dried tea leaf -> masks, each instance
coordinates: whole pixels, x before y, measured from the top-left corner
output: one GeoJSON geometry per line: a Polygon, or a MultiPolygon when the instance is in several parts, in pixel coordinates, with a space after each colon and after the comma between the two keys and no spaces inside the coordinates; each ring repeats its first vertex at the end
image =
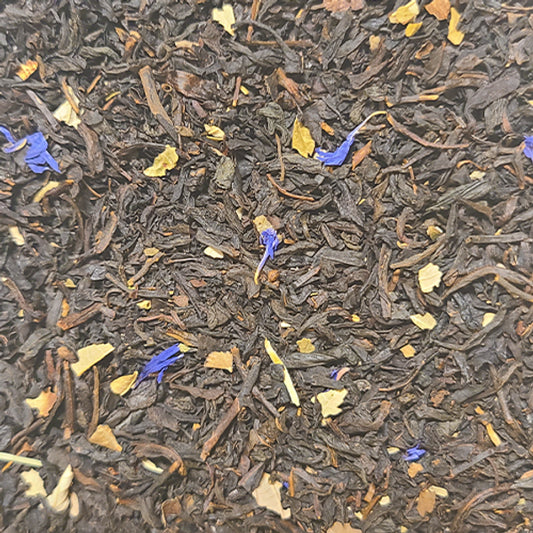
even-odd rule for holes
{"type": "Polygon", "coordinates": [[[114,350],[114,347],[108,343],[102,344],[94,344],[84,347],[77,351],[78,361],[70,366],[78,377],[114,350]]]}
{"type": "Polygon", "coordinates": [[[47,495],[44,485],[44,483],[39,473],[34,469],[29,470],[21,473],[21,478],[28,486],[24,494],[28,497],[46,497],[47,495]]]}
{"type": "Polygon", "coordinates": [[[412,358],[415,354],[416,352],[413,346],[409,344],[405,345],[400,350],[405,358],[412,358]]]}
{"type": "Polygon", "coordinates": [[[27,79],[36,71],[38,67],[38,63],[30,58],[26,63],[20,65],[16,71],[16,75],[23,81],[27,79]]]}
{"type": "Polygon", "coordinates": [[[283,519],[289,519],[291,515],[290,508],[282,509],[280,490],[283,484],[278,481],[271,483],[270,478],[270,474],[267,473],[263,473],[260,484],[252,493],[258,506],[264,507],[278,514],[283,519]]]}
{"type": "Polygon", "coordinates": [[[440,21],[446,20],[450,11],[450,0],[434,0],[424,7],[427,11],[427,12],[435,17],[440,21]]]}
{"type": "Polygon", "coordinates": [[[284,375],[284,384],[289,394],[290,399],[293,404],[299,407],[300,405],[300,401],[298,395],[291,378],[289,373],[286,367],[273,348],[269,340],[265,338],[264,343],[267,353],[274,364],[278,364],[282,366],[284,375]]]}
{"type": "Polygon", "coordinates": [[[406,37],[411,37],[417,33],[422,26],[423,22],[419,22],[417,23],[410,23],[406,26],[405,33],[406,37]]]}
{"type": "Polygon", "coordinates": [[[315,347],[312,342],[309,338],[302,338],[295,343],[297,343],[299,352],[307,354],[315,351],[315,347]]]}
{"type": "Polygon", "coordinates": [[[342,410],[340,406],[343,402],[348,392],[347,389],[343,389],[339,390],[328,390],[317,395],[317,399],[321,406],[322,417],[325,418],[336,415],[340,414],[342,410]]]}
{"type": "Polygon", "coordinates": [[[430,313],[426,313],[423,315],[419,314],[411,315],[410,318],[415,325],[421,329],[426,330],[432,330],[437,324],[435,319],[430,313]]]}
{"type": "Polygon", "coordinates": [[[435,506],[436,500],[436,496],[434,492],[430,490],[422,490],[419,495],[417,505],[417,510],[421,517],[423,517],[427,514],[431,513],[435,506]]]}
{"type": "Polygon", "coordinates": [[[111,429],[108,425],[102,424],[104,425],[98,425],[94,433],[90,436],[88,440],[93,444],[99,445],[115,451],[122,452],[122,446],[118,442],[111,429]]]}
{"type": "Polygon", "coordinates": [[[115,394],[123,396],[125,394],[131,389],[136,381],[138,374],[137,370],[132,374],[124,375],[114,380],[110,383],[110,390],[115,394]]]}
{"type": "Polygon", "coordinates": [[[154,160],[153,165],[145,169],[143,172],[146,176],[153,177],[160,177],[165,176],[167,171],[175,168],[179,158],[176,151],[176,148],[166,144],[165,150],[157,156],[154,160]]]}
{"type": "Polygon", "coordinates": [[[397,23],[405,25],[413,21],[419,13],[419,8],[417,0],[412,0],[406,4],[401,6],[394,12],[389,15],[389,21],[395,24],[397,23]]]}
{"type": "Polygon", "coordinates": [[[17,225],[11,225],[13,226],[9,226],[9,231],[11,238],[16,245],[19,246],[23,246],[25,243],[25,239],[19,229],[17,225]]]}
{"type": "Polygon", "coordinates": [[[315,142],[311,136],[310,130],[306,127],[296,118],[294,124],[293,128],[292,141],[292,148],[298,151],[300,155],[306,158],[310,157],[313,153],[315,148],[315,142]]]}
{"type": "Polygon", "coordinates": [[[408,474],[410,478],[412,478],[416,477],[416,475],[424,470],[424,466],[419,463],[413,462],[409,464],[408,470],[408,474]]]}
{"type": "Polygon", "coordinates": [[[204,249],[204,254],[212,258],[217,259],[222,259],[224,256],[223,252],[213,247],[209,246],[204,249]]]}
{"type": "Polygon", "coordinates": [[[482,320],[482,327],[485,327],[492,322],[495,316],[496,316],[495,313],[488,312],[484,314],[482,320]]]}
{"type": "Polygon", "coordinates": [[[38,397],[34,398],[35,399],[28,398],[24,401],[33,409],[37,409],[39,413],[39,416],[43,417],[43,418],[48,416],[55,403],[57,399],[57,394],[51,391],[49,386],[48,388],[40,393],[38,397]]]}
{"type": "Polygon", "coordinates": [[[47,192],[56,188],[60,185],[60,183],[56,181],[51,180],[36,193],[33,199],[33,203],[38,203],[43,199],[47,192]]]}
{"type": "Polygon", "coordinates": [[[211,140],[218,141],[222,141],[225,139],[225,135],[224,131],[220,128],[216,126],[212,125],[204,124],[204,128],[207,134],[207,138],[211,140]]]}
{"type": "Polygon", "coordinates": [[[211,368],[228,370],[229,372],[233,372],[233,354],[228,351],[224,352],[218,351],[213,352],[209,353],[204,363],[204,367],[211,368]]]}
{"type": "Polygon", "coordinates": [[[460,19],[460,15],[458,11],[453,7],[450,10],[451,15],[450,17],[448,33],[448,39],[452,44],[457,45],[461,44],[464,38],[465,34],[457,29],[460,19]]]}
{"type": "Polygon", "coordinates": [[[68,509],[70,503],[69,492],[74,475],[71,465],[69,464],[64,471],[52,493],[47,497],[46,501],[49,507],[54,511],[59,513],[64,512],[68,509]]]}
{"type": "MultiPolygon", "coordinates": [[[[70,100],[66,100],[54,111],[53,115],[57,120],[77,129],[80,124],[81,124],[81,120],[69,101],[70,100]]],[[[78,98],[75,95],[69,86],[70,91],[69,91],[72,98],[77,105],[79,102],[78,98]]]]}
{"type": "Polygon", "coordinates": [[[327,531],[327,533],[362,533],[362,530],[353,528],[349,523],[342,523],[338,521],[337,520],[327,531]]]}
{"type": "Polygon", "coordinates": [[[418,271],[418,277],[420,288],[423,293],[427,293],[431,292],[434,288],[439,286],[442,277],[442,273],[437,265],[430,263],[418,271]]]}
{"type": "Polygon", "coordinates": [[[233,36],[234,35],[234,31],[232,27],[236,20],[235,19],[233,8],[230,4],[223,4],[222,8],[214,8],[212,11],[212,20],[222,25],[226,32],[233,36]]]}

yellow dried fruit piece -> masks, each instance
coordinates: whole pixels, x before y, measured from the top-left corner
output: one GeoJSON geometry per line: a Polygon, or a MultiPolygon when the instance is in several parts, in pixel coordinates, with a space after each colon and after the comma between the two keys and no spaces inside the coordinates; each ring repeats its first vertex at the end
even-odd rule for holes
{"type": "Polygon", "coordinates": [[[328,390],[324,392],[317,394],[317,400],[321,405],[321,409],[322,417],[326,418],[330,416],[334,416],[343,412],[340,406],[343,402],[348,392],[347,389],[343,389],[339,390],[328,390]]]}
{"type": "Polygon", "coordinates": [[[48,416],[55,403],[57,399],[57,394],[51,391],[50,387],[40,393],[38,397],[34,398],[28,398],[24,401],[33,409],[37,409],[40,416],[44,418],[48,416]]]}
{"type": "Polygon", "coordinates": [[[227,370],[232,373],[233,369],[233,354],[229,351],[224,352],[220,351],[215,351],[210,353],[209,353],[204,363],[204,367],[209,368],[222,369],[227,370]]]}
{"type": "Polygon", "coordinates": [[[64,471],[52,493],[47,497],[46,501],[49,507],[57,513],[64,512],[68,509],[70,502],[69,494],[70,488],[74,475],[71,465],[69,464],[64,471]]]}
{"type": "Polygon", "coordinates": [[[310,157],[313,153],[315,148],[315,142],[312,137],[309,129],[306,127],[296,118],[294,122],[292,138],[292,148],[298,151],[298,152],[302,157],[306,158],[310,157]]]}
{"type": "Polygon", "coordinates": [[[204,249],[204,254],[212,258],[217,259],[222,259],[224,256],[223,252],[213,247],[209,246],[204,249]]]}
{"type": "Polygon", "coordinates": [[[298,395],[291,378],[289,373],[285,365],[273,348],[269,340],[265,338],[264,343],[266,351],[273,363],[281,365],[283,370],[284,376],[284,384],[287,390],[292,403],[298,407],[300,406],[300,401],[298,395]]]}
{"type": "Polygon", "coordinates": [[[207,134],[207,138],[211,140],[218,141],[222,141],[225,139],[225,135],[224,131],[220,128],[216,126],[212,125],[204,124],[204,128],[207,134]]]}
{"type": "Polygon", "coordinates": [[[450,11],[451,14],[449,24],[448,35],[448,39],[452,44],[457,45],[461,44],[464,38],[465,34],[457,29],[460,19],[460,15],[458,11],[453,7],[452,7],[450,11]]]}
{"type": "Polygon", "coordinates": [[[60,183],[56,181],[51,180],[36,193],[33,199],[33,203],[39,203],[44,197],[47,192],[56,188],[60,185],[60,183]]]}
{"type": "Polygon", "coordinates": [[[297,343],[299,352],[302,353],[306,354],[311,353],[315,351],[315,347],[312,342],[309,338],[302,338],[295,343],[297,343]]]}
{"type": "Polygon", "coordinates": [[[39,473],[35,469],[31,469],[28,471],[22,472],[21,475],[22,480],[28,485],[28,487],[25,492],[26,497],[46,497],[47,495],[44,485],[44,483],[39,473]]]}
{"type": "Polygon", "coordinates": [[[418,271],[418,277],[420,288],[423,293],[429,293],[435,288],[439,286],[442,277],[442,273],[437,265],[430,263],[418,271]]]}
{"type": "Polygon", "coordinates": [[[269,220],[263,215],[259,215],[253,221],[257,231],[260,234],[267,229],[272,228],[274,228],[273,227],[269,220]]]}
{"type": "Polygon", "coordinates": [[[18,246],[22,246],[25,244],[25,240],[17,225],[13,225],[9,227],[9,231],[11,238],[16,245],[18,246]]]}
{"type": "Polygon", "coordinates": [[[447,498],[449,495],[448,491],[445,488],[437,486],[432,485],[427,489],[432,492],[437,496],[441,498],[447,498]]]}
{"type": "Polygon", "coordinates": [[[401,6],[394,12],[389,15],[389,21],[394,24],[397,23],[405,25],[413,21],[419,13],[419,8],[417,0],[412,0],[406,4],[401,6]]]}
{"type": "Polygon", "coordinates": [[[405,358],[412,358],[415,354],[416,352],[413,346],[409,344],[405,345],[400,350],[405,358]]]}
{"type": "Polygon", "coordinates": [[[232,27],[235,22],[235,17],[233,9],[230,4],[225,4],[220,8],[214,8],[212,11],[212,20],[221,24],[226,32],[233,36],[234,35],[234,31],[232,27]]]}
{"type": "Polygon", "coordinates": [[[423,22],[419,22],[417,23],[410,23],[406,26],[405,33],[406,37],[411,37],[417,33],[422,26],[423,22]]]}
{"type": "Polygon", "coordinates": [[[110,383],[110,390],[115,394],[123,396],[125,394],[131,389],[137,380],[138,372],[136,371],[132,374],[124,375],[117,378],[110,383]]]}
{"type": "Polygon", "coordinates": [[[114,347],[108,343],[102,344],[93,344],[80,349],[77,353],[78,357],[78,361],[70,366],[79,378],[83,373],[101,360],[114,350],[114,347]]]}
{"type": "Polygon", "coordinates": [[[423,315],[419,314],[411,315],[410,318],[413,323],[418,327],[423,330],[432,330],[437,324],[435,319],[430,313],[426,313],[423,315]]]}
{"type": "Polygon", "coordinates": [[[93,434],[88,439],[91,443],[105,447],[114,451],[120,452],[122,451],[122,447],[118,442],[111,429],[108,425],[104,424],[98,426],[93,434]]]}
{"type": "Polygon", "coordinates": [[[146,176],[153,177],[161,177],[165,176],[167,171],[175,168],[179,158],[175,148],[167,144],[165,150],[157,156],[154,160],[153,165],[145,169],[143,172],[146,176]]]}
{"type": "Polygon", "coordinates": [[[26,63],[20,65],[16,71],[16,75],[23,81],[27,79],[36,71],[38,67],[38,63],[30,58],[26,63]]]}
{"type": "Polygon", "coordinates": [[[282,507],[280,490],[283,484],[279,481],[271,482],[269,473],[263,473],[260,484],[252,493],[252,494],[255,499],[258,506],[265,507],[279,515],[284,520],[290,518],[291,514],[290,508],[284,509],[282,507]]]}
{"type": "Polygon", "coordinates": [[[485,327],[492,322],[495,316],[496,316],[495,313],[488,312],[483,315],[482,323],[482,327],[485,327]]]}

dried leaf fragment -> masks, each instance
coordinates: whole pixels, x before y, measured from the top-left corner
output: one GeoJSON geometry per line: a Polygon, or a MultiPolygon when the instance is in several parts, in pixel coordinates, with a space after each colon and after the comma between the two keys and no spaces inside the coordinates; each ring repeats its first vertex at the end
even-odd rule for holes
{"type": "Polygon", "coordinates": [[[271,475],[267,473],[263,473],[260,484],[252,493],[252,494],[256,501],[257,505],[264,507],[278,514],[283,519],[289,519],[291,515],[290,508],[286,509],[282,508],[280,490],[283,484],[278,481],[272,483],[270,480],[271,475]]]}
{"type": "Polygon", "coordinates": [[[226,32],[233,36],[234,35],[234,31],[232,27],[236,20],[235,19],[233,8],[230,4],[223,4],[222,8],[214,8],[212,11],[212,20],[222,25],[226,32]]]}
{"type": "Polygon", "coordinates": [[[48,416],[55,403],[57,399],[57,394],[51,391],[49,386],[48,388],[40,393],[39,396],[33,399],[28,397],[25,401],[32,409],[37,409],[39,413],[39,416],[43,417],[43,418],[48,416]]]}
{"type": "Polygon", "coordinates": [[[442,277],[442,273],[437,265],[429,263],[418,271],[418,277],[420,288],[423,293],[429,293],[435,288],[439,286],[442,277]]]}
{"type": "Polygon", "coordinates": [[[23,81],[27,79],[37,70],[38,66],[37,61],[30,59],[25,63],[20,65],[16,71],[16,75],[23,81]]]}
{"type": "Polygon", "coordinates": [[[425,489],[420,492],[418,499],[417,506],[417,510],[421,517],[432,512],[435,506],[436,500],[436,496],[434,492],[428,489],[425,489]]]}
{"type": "Polygon", "coordinates": [[[432,330],[437,324],[435,319],[430,313],[426,313],[423,315],[419,314],[411,315],[410,318],[413,323],[418,327],[423,330],[432,330]]]}
{"type": "Polygon", "coordinates": [[[426,5],[425,8],[427,12],[435,17],[440,21],[446,20],[450,11],[450,0],[434,0],[426,5]]]}
{"type": "Polygon", "coordinates": [[[327,530],[327,533],[362,533],[362,530],[353,528],[349,523],[344,523],[337,521],[327,530]]]}
{"type": "Polygon", "coordinates": [[[39,473],[35,469],[31,469],[21,473],[21,478],[28,486],[24,494],[28,497],[46,497],[47,495],[44,485],[44,483],[39,473]]]}
{"type": "Polygon", "coordinates": [[[328,390],[324,392],[317,394],[317,399],[321,406],[321,413],[323,418],[337,415],[343,412],[340,406],[343,402],[348,392],[347,389],[343,389],[339,390],[328,390]]]}
{"type": "Polygon", "coordinates": [[[301,156],[306,158],[310,157],[313,153],[315,148],[315,143],[308,128],[306,127],[296,118],[294,122],[293,128],[292,141],[292,148],[298,151],[301,156]]]}
{"type": "Polygon", "coordinates": [[[264,343],[266,351],[270,358],[274,364],[278,364],[282,366],[284,375],[284,384],[289,394],[290,399],[293,404],[299,407],[300,405],[300,401],[298,395],[291,378],[289,373],[285,365],[273,348],[269,340],[265,338],[264,343]]]}
{"type": "Polygon", "coordinates": [[[224,352],[220,351],[215,351],[210,353],[209,353],[204,363],[204,367],[209,368],[222,369],[227,370],[232,373],[233,369],[233,354],[229,351],[224,352]]]}
{"type": "Polygon", "coordinates": [[[448,39],[452,44],[457,45],[461,44],[464,38],[465,34],[457,29],[460,19],[460,15],[458,11],[453,7],[450,10],[451,15],[450,17],[448,33],[448,39]]]}
{"type": "Polygon", "coordinates": [[[225,135],[224,131],[220,128],[214,125],[212,125],[204,124],[204,128],[206,132],[207,136],[208,139],[216,141],[223,141],[225,139],[225,135]]]}
{"type": "Polygon", "coordinates": [[[134,373],[126,375],[121,376],[117,378],[110,383],[110,390],[115,394],[123,396],[125,394],[131,389],[136,381],[138,374],[137,370],[134,373]]]}
{"type": "Polygon", "coordinates": [[[84,347],[77,351],[78,361],[70,366],[79,378],[83,373],[101,360],[114,350],[114,347],[108,343],[102,344],[94,344],[84,347]]]}
{"type": "Polygon", "coordinates": [[[71,465],[69,464],[64,471],[52,493],[47,497],[46,501],[49,507],[54,511],[59,513],[64,512],[68,509],[70,503],[69,492],[74,475],[71,465]]]}
{"type": "Polygon", "coordinates": [[[297,343],[299,352],[302,353],[306,354],[311,353],[315,351],[315,347],[311,340],[308,338],[303,338],[295,342],[297,343]]]}
{"type": "Polygon", "coordinates": [[[389,21],[394,24],[398,23],[405,25],[413,21],[419,13],[419,8],[417,0],[412,0],[406,4],[401,6],[395,11],[389,15],[389,21]]]}
{"type": "Polygon", "coordinates": [[[154,159],[153,165],[145,169],[143,172],[146,176],[153,177],[161,177],[165,176],[167,171],[175,168],[179,158],[175,148],[167,144],[165,150],[154,159]]]}
{"type": "Polygon", "coordinates": [[[111,429],[107,424],[101,424],[103,425],[98,425],[94,433],[90,436],[88,440],[93,444],[99,445],[115,451],[122,452],[122,446],[118,442],[111,429]]]}

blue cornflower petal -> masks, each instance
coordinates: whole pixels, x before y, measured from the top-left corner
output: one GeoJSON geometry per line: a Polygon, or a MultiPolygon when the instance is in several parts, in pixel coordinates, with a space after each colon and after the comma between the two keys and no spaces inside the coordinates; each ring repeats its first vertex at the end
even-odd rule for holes
{"type": "Polygon", "coordinates": [[[426,454],[426,450],[422,449],[418,443],[415,447],[407,449],[405,454],[403,456],[404,460],[409,462],[410,461],[415,461],[419,459],[426,454]]]}
{"type": "Polygon", "coordinates": [[[184,354],[176,355],[180,350],[179,344],[175,344],[158,354],[152,357],[152,359],[145,364],[138,377],[135,386],[137,386],[152,373],[158,372],[157,382],[161,383],[165,371],[173,364],[184,356],[184,354]]]}
{"type": "Polygon", "coordinates": [[[533,136],[526,136],[524,139],[525,145],[523,151],[524,155],[530,159],[533,163],[533,136]]]}
{"type": "Polygon", "coordinates": [[[359,132],[373,116],[380,114],[386,114],[386,111],[378,111],[371,114],[349,133],[346,139],[335,151],[331,152],[324,151],[322,148],[317,148],[315,152],[318,160],[329,166],[339,166],[343,164],[355,139],[355,137],[359,132]]]}
{"type": "Polygon", "coordinates": [[[268,228],[261,232],[260,239],[261,244],[265,245],[265,251],[263,256],[257,268],[255,273],[254,280],[257,285],[258,282],[258,278],[261,271],[264,266],[269,258],[274,260],[274,254],[277,249],[279,245],[279,239],[276,231],[272,228],[268,228]]]}
{"type": "Polygon", "coordinates": [[[40,173],[50,170],[60,173],[59,166],[57,162],[47,150],[48,144],[43,134],[39,132],[29,135],[17,141],[13,137],[7,128],[0,126],[0,132],[5,136],[10,144],[2,148],[5,153],[12,153],[27,145],[27,150],[24,158],[26,163],[33,172],[40,173]]]}
{"type": "Polygon", "coordinates": [[[336,381],[338,376],[339,370],[340,369],[333,369],[330,374],[330,378],[335,380],[336,381]]]}

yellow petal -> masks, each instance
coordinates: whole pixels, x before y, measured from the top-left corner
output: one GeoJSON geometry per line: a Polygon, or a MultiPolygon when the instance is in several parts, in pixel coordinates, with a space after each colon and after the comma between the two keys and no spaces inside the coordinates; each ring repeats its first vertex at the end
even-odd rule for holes
{"type": "Polygon", "coordinates": [[[442,276],[442,274],[438,266],[431,263],[422,268],[418,272],[418,278],[421,290],[423,293],[427,293],[431,292],[434,288],[439,286],[442,276]]]}
{"type": "Polygon", "coordinates": [[[283,484],[278,481],[272,482],[270,480],[270,474],[264,472],[259,486],[252,492],[258,506],[265,507],[279,515],[282,519],[286,519],[290,518],[291,514],[290,508],[284,509],[282,507],[280,490],[283,484]]]}
{"type": "Polygon", "coordinates": [[[225,135],[224,131],[220,128],[216,126],[212,125],[204,124],[204,128],[207,134],[207,138],[216,141],[222,141],[225,139],[225,135]]]}
{"type": "Polygon", "coordinates": [[[269,340],[265,338],[264,343],[267,353],[274,364],[278,364],[282,366],[284,375],[284,384],[287,390],[292,403],[299,407],[300,405],[300,401],[298,395],[288,371],[284,364],[275,351],[272,346],[269,340]]]}
{"type": "Polygon", "coordinates": [[[24,401],[33,409],[37,409],[40,417],[47,417],[54,405],[57,399],[57,393],[51,392],[50,388],[45,389],[47,390],[41,392],[38,397],[34,398],[35,399],[28,398],[24,401]]]}
{"type": "Polygon", "coordinates": [[[114,451],[122,452],[122,446],[118,442],[115,437],[110,427],[104,424],[98,426],[93,434],[88,439],[91,443],[105,447],[114,451]]]}
{"type": "Polygon", "coordinates": [[[46,499],[48,506],[53,510],[58,513],[66,511],[68,509],[70,502],[69,494],[70,488],[74,475],[71,465],[69,464],[61,476],[56,486],[50,495],[46,499]]]}
{"type": "Polygon", "coordinates": [[[18,246],[22,246],[25,244],[25,240],[17,225],[13,225],[9,227],[9,231],[11,238],[16,245],[18,246]]]}
{"type": "Polygon", "coordinates": [[[464,38],[464,33],[456,29],[460,20],[460,15],[458,11],[453,7],[450,9],[451,14],[449,24],[448,35],[448,39],[452,44],[457,45],[461,44],[464,38]]]}
{"type": "Polygon", "coordinates": [[[44,483],[40,475],[36,470],[32,469],[21,473],[21,478],[28,486],[24,494],[28,497],[46,497],[47,495],[44,485],[44,483]]]}
{"type": "Polygon", "coordinates": [[[233,369],[233,354],[229,351],[224,352],[218,351],[213,352],[209,353],[204,363],[204,367],[209,368],[222,369],[227,370],[232,373],[233,369]]]}
{"type": "Polygon", "coordinates": [[[155,158],[152,166],[145,169],[143,172],[146,176],[153,177],[160,177],[165,176],[167,171],[173,169],[176,165],[179,159],[175,147],[171,147],[170,145],[166,145],[166,149],[155,158]]]}
{"type": "Polygon", "coordinates": [[[412,345],[408,344],[399,349],[400,350],[406,359],[407,358],[412,358],[415,354],[416,352],[412,345]]]}
{"type": "Polygon", "coordinates": [[[223,252],[213,247],[209,246],[204,249],[204,254],[212,258],[217,259],[222,259],[224,256],[223,252]]]}
{"type": "Polygon", "coordinates": [[[137,370],[132,374],[124,375],[114,380],[110,383],[110,390],[115,394],[123,396],[125,394],[131,389],[136,381],[138,374],[137,370]]]}
{"type": "Polygon", "coordinates": [[[227,32],[231,35],[234,35],[234,31],[232,27],[235,22],[235,18],[233,9],[230,4],[225,4],[220,8],[214,8],[212,11],[212,20],[221,24],[225,30],[227,32]]]}
{"type": "Polygon", "coordinates": [[[78,357],[78,361],[70,366],[77,376],[81,376],[86,371],[114,350],[114,347],[108,343],[103,344],[94,344],[80,349],[77,353],[78,357]]]}
{"type": "Polygon", "coordinates": [[[51,180],[34,195],[33,202],[35,203],[39,203],[44,197],[47,192],[56,188],[60,185],[60,183],[56,181],[51,180]]]}
{"type": "Polygon", "coordinates": [[[30,58],[25,64],[21,64],[16,72],[17,76],[23,81],[27,79],[36,71],[38,67],[38,63],[30,58]]]}
{"type": "Polygon", "coordinates": [[[417,23],[410,23],[406,26],[405,33],[406,37],[411,37],[417,33],[422,26],[423,22],[419,22],[417,23]]]}
{"type": "Polygon", "coordinates": [[[484,314],[482,321],[482,327],[484,327],[491,323],[496,315],[495,314],[495,313],[488,312],[484,314]]]}
{"type": "Polygon", "coordinates": [[[317,399],[321,406],[322,417],[326,418],[330,416],[334,416],[340,414],[343,410],[339,407],[343,402],[348,392],[347,389],[343,389],[339,390],[328,390],[324,392],[317,394],[317,399]]]}
{"type": "Polygon", "coordinates": [[[432,330],[437,324],[435,319],[430,313],[426,313],[423,315],[419,314],[411,315],[410,318],[415,325],[421,329],[426,330],[432,330]]]}
{"type": "Polygon", "coordinates": [[[300,155],[306,158],[310,157],[313,153],[315,148],[315,142],[311,136],[310,130],[306,127],[296,118],[294,124],[293,128],[292,141],[292,148],[298,151],[300,155]]]}
{"type": "MultiPolygon", "coordinates": [[[[80,124],[81,124],[81,120],[73,108],[71,104],[67,99],[54,111],[53,115],[57,120],[63,122],[68,125],[77,129],[80,124]]],[[[73,94],[71,95],[76,103],[77,99],[73,94]]]]}
{"type": "Polygon", "coordinates": [[[389,21],[392,23],[399,23],[405,25],[413,21],[419,13],[419,8],[417,0],[412,0],[406,4],[401,6],[394,12],[389,15],[389,21]]]}
{"type": "Polygon", "coordinates": [[[315,347],[310,339],[306,338],[302,338],[296,342],[298,346],[298,349],[300,353],[305,353],[305,354],[314,352],[315,351],[315,347]]]}

